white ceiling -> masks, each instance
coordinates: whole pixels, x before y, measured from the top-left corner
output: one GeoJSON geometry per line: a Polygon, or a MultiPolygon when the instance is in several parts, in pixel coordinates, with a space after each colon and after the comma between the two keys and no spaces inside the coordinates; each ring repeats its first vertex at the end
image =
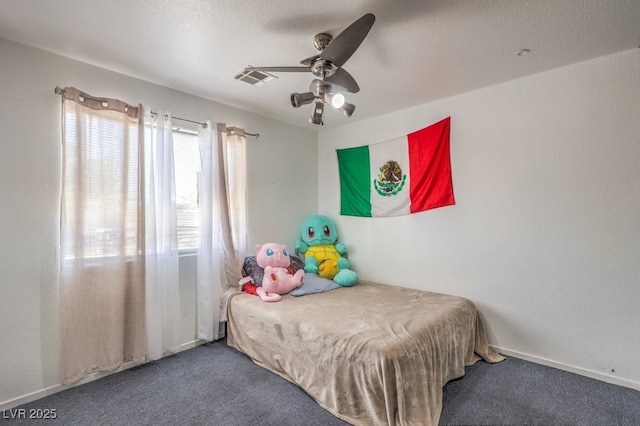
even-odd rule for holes
{"type": "Polygon", "coordinates": [[[347,95],[347,100],[357,106],[351,119],[328,107],[325,112],[325,128],[338,126],[557,67],[637,47],[640,43],[640,0],[273,0],[267,1],[211,0],[0,0],[0,37],[19,42],[61,55],[307,128],[321,130],[319,126],[308,124],[311,104],[295,109],[290,106],[290,92],[307,92],[313,77],[311,73],[284,73],[258,88],[232,78],[247,65],[260,66],[299,65],[299,61],[317,53],[312,43],[315,33],[327,32],[335,36],[363,14],[370,12],[376,16],[376,21],[368,36],[344,67],[357,81],[361,89],[359,93],[347,95]],[[527,56],[517,56],[516,52],[526,48],[532,50],[527,56]]]}

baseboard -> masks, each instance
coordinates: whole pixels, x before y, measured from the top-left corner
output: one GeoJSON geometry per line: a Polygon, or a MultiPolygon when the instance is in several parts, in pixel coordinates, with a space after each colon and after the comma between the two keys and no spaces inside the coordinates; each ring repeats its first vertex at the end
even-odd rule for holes
{"type": "Polygon", "coordinates": [[[185,350],[191,349],[195,347],[203,344],[207,342],[206,341],[198,339],[190,342],[188,342],[181,344],[180,348],[180,352],[181,352],[185,350]]]}
{"type": "MultiPolygon", "coordinates": [[[[6,401],[0,402],[0,411],[8,410],[19,406],[45,397],[68,389],[88,383],[131,368],[137,366],[132,362],[126,362],[117,369],[109,372],[99,372],[89,375],[77,382],[71,385],[66,385],[58,384],[17,397],[6,401]]],[[[205,343],[207,342],[203,340],[192,340],[194,341],[184,343],[180,345],[180,352],[190,349],[205,343]]]]}
{"type": "Polygon", "coordinates": [[[524,353],[493,345],[489,347],[494,351],[504,355],[543,365],[584,376],[588,377],[608,383],[637,390],[640,390],[640,383],[600,372],[570,365],[562,363],[541,357],[524,353]]]}

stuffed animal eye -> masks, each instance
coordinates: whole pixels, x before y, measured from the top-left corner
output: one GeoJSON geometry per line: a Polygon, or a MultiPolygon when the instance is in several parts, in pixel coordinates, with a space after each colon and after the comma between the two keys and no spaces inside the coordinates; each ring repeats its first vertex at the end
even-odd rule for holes
{"type": "Polygon", "coordinates": [[[315,235],[314,229],[311,227],[309,227],[308,230],[308,234],[309,238],[313,238],[315,235]]]}
{"type": "Polygon", "coordinates": [[[272,249],[266,249],[265,253],[266,253],[267,256],[272,256],[274,253],[272,249]]]}
{"type": "Polygon", "coordinates": [[[331,236],[330,235],[330,231],[328,227],[329,226],[324,226],[324,235],[327,237],[331,236]]]}
{"type": "Polygon", "coordinates": [[[285,256],[289,256],[288,252],[286,252],[288,251],[283,249],[283,255],[285,256]]]}

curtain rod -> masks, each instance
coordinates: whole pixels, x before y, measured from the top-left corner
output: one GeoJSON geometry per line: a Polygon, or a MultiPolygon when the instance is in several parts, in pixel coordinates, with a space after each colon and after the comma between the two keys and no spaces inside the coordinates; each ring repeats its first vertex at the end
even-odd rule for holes
{"type": "Polygon", "coordinates": [[[258,133],[252,133],[244,132],[245,135],[251,136],[255,138],[256,139],[260,137],[260,134],[258,133]]]}
{"type": "MultiPolygon", "coordinates": [[[[172,116],[171,118],[177,120],[188,122],[200,125],[204,128],[207,128],[207,123],[205,122],[200,122],[188,119],[182,118],[176,116],[172,116]]],[[[157,115],[157,112],[151,111],[149,112],[153,115],[157,115]]]]}
{"type": "MultiPolygon", "coordinates": [[[[203,128],[207,128],[207,122],[201,122],[183,118],[174,116],[172,116],[172,119],[188,122],[202,126],[203,128]]],[[[54,93],[60,95],[64,95],[64,89],[55,86],[54,93]]],[[[258,133],[252,133],[244,132],[244,136],[245,135],[251,136],[257,139],[261,135],[258,133]]],[[[232,127],[226,131],[231,134],[235,134],[236,128],[232,127]]],[[[96,100],[100,101],[102,99],[94,98],[85,94],[86,97],[96,100]]],[[[157,115],[157,112],[151,111],[149,112],[153,115],[157,115]]]]}
{"type": "MultiPolygon", "coordinates": [[[[207,123],[205,122],[200,122],[188,119],[172,116],[172,119],[188,122],[201,125],[203,128],[207,128],[207,123]]],[[[243,134],[246,135],[251,136],[257,139],[257,138],[261,137],[259,133],[251,133],[244,131],[243,134]]],[[[238,129],[234,127],[231,127],[227,128],[227,133],[229,133],[233,135],[236,131],[238,129]]],[[[153,114],[157,115],[157,112],[151,111],[151,114],[153,114]]]]}
{"type": "MultiPolygon", "coordinates": [[[[259,133],[249,133],[245,131],[243,131],[243,134],[246,135],[251,136],[257,139],[258,137],[259,139],[260,135],[259,133]]],[[[228,127],[226,131],[231,134],[234,135],[237,129],[236,127],[228,127]]]]}

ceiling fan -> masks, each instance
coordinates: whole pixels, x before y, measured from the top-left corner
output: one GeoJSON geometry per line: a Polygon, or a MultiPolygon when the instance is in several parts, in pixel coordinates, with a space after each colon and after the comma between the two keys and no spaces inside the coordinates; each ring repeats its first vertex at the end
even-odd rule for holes
{"type": "Polygon", "coordinates": [[[312,124],[323,124],[322,117],[325,103],[329,103],[340,110],[349,118],[354,111],[355,106],[346,102],[344,96],[341,92],[357,93],[360,89],[354,78],[342,67],[358,48],[369,32],[375,21],[375,16],[368,12],[354,22],[334,38],[330,34],[324,33],[315,34],[314,45],[320,53],[305,59],[300,62],[303,66],[246,67],[245,72],[255,71],[274,72],[311,72],[316,78],[311,83],[309,92],[301,93],[292,93],[290,98],[292,106],[296,108],[309,103],[316,101],[313,112],[309,120],[312,124]]]}

